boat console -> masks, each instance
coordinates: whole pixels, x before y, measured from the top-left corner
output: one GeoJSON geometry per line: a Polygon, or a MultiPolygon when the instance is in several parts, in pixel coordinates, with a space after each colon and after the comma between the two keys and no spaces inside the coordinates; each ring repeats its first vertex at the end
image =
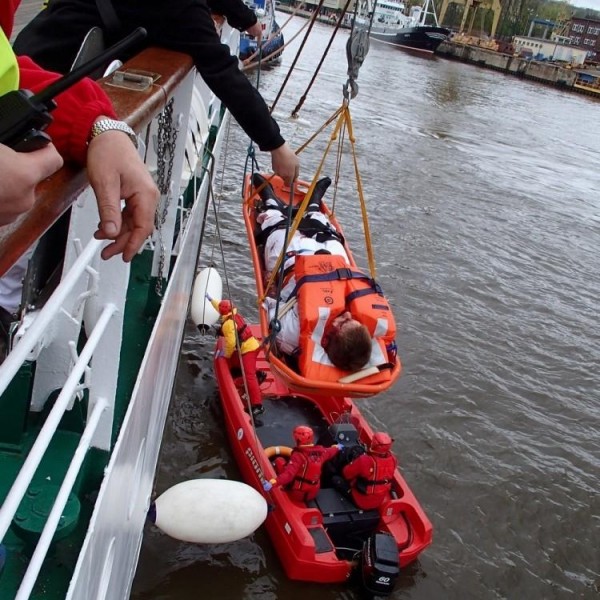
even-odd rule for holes
{"type": "Polygon", "coordinates": [[[314,500],[307,502],[308,507],[319,509],[323,517],[323,525],[334,544],[338,555],[348,554],[352,555],[361,550],[364,543],[376,529],[380,520],[379,510],[363,510],[356,507],[350,499],[344,496],[334,488],[322,488],[314,500]]]}
{"type": "Polygon", "coordinates": [[[325,446],[330,446],[334,444],[343,444],[344,448],[338,455],[324,465],[321,481],[321,488],[317,496],[314,500],[307,503],[309,507],[318,509],[323,516],[323,525],[332,541],[340,557],[348,558],[362,549],[364,544],[371,534],[377,529],[380,519],[379,510],[361,510],[350,499],[333,486],[333,478],[341,475],[342,468],[365,450],[359,441],[359,433],[357,429],[352,423],[344,422],[337,422],[330,425],[327,430],[318,438],[318,443],[325,446]]]}

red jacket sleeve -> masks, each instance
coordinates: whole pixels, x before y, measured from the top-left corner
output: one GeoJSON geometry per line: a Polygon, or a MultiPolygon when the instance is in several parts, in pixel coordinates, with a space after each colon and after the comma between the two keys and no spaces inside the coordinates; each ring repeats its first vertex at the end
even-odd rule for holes
{"type": "MultiPolygon", "coordinates": [[[[87,142],[93,123],[99,116],[116,117],[115,113],[109,98],[95,82],[86,78],[76,84],[55,98],[57,107],[52,113],[53,121],[47,131],[58,150],[65,160],[75,162],[81,165],[85,165],[87,152],[87,142]]],[[[60,75],[46,71],[37,65],[28,57],[20,56],[18,60],[20,72],[20,88],[29,90],[36,93],[60,77],[60,75]]]]}
{"type": "Polygon", "coordinates": [[[10,38],[12,32],[14,21],[14,17],[21,0],[2,0],[0,3],[0,26],[4,31],[7,38],[10,38]]]}
{"type": "Polygon", "coordinates": [[[323,454],[323,462],[330,460],[338,454],[339,450],[337,446],[331,446],[333,447],[325,448],[325,452],[323,454]]]}

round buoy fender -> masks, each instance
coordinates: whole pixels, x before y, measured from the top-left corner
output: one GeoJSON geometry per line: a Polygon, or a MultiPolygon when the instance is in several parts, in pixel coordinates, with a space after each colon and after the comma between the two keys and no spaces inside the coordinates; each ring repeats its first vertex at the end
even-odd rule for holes
{"type": "Polygon", "coordinates": [[[281,456],[287,458],[291,456],[293,449],[287,446],[273,446],[267,447],[264,451],[266,455],[270,460],[278,456],[281,456]]]}
{"type": "Polygon", "coordinates": [[[206,297],[207,293],[210,297],[220,301],[222,298],[222,280],[217,270],[211,266],[200,271],[196,276],[193,288],[190,311],[192,320],[199,329],[204,332],[210,329],[211,326],[218,323],[220,316],[218,312],[206,297]]]}
{"type": "Polygon", "coordinates": [[[253,533],[264,521],[267,515],[267,504],[263,496],[253,488],[241,482],[215,479],[197,479],[179,483],[165,491],[151,506],[148,518],[165,533],[178,540],[196,543],[227,543],[241,539],[253,533]]]}

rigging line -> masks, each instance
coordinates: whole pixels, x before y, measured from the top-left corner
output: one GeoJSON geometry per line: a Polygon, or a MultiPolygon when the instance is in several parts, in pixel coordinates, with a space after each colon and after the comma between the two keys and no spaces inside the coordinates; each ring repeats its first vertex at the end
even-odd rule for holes
{"type": "Polygon", "coordinates": [[[295,67],[306,43],[322,6],[325,0],[319,0],[319,4],[312,14],[309,22],[308,29],[289,70],[271,108],[271,112],[273,111],[282,94],[295,67]]]}
{"type": "MultiPolygon", "coordinates": [[[[288,42],[284,42],[283,46],[279,48],[263,58],[263,60],[267,60],[279,52],[282,52],[308,25],[310,21],[305,20],[301,28],[292,36],[288,42]]],[[[273,39],[282,32],[284,28],[294,15],[296,11],[298,11],[301,4],[298,5],[298,6],[280,29],[270,35],[265,42],[265,44],[273,39]]],[[[246,70],[255,66],[254,64],[250,64],[254,57],[261,51],[259,47],[255,52],[243,61],[243,65],[242,70],[246,70]]]]}
{"type": "MultiPolygon", "coordinates": [[[[320,163],[316,171],[312,181],[299,207],[290,231],[286,237],[285,242],[270,275],[264,290],[268,290],[273,283],[274,279],[282,264],[287,248],[298,228],[301,220],[309,203],[329,152],[334,141],[336,140],[343,123],[345,113],[343,107],[337,110],[335,114],[339,116],[320,163]]],[[[260,301],[264,301],[264,296],[260,301]]],[[[332,118],[327,121],[331,122],[332,118]]]]}
{"type": "MultiPolygon", "coordinates": [[[[293,42],[308,25],[310,21],[305,21],[302,26],[284,45],[267,55],[263,57],[263,61],[267,61],[269,59],[273,56],[281,52],[289,45],[293,42]]],[[[255,53],[243,61],[243,64],[241,68],[242,71],[248,70],[257,67],[256,63],[251,63],[252,58],[258,54],[258,49],[255,53]]]]}
{"type": "Polygon", "coordinates": [[[341,172],[341,168],[343,157],[343,148],[346,136],[346,127],[345,123],[341,130],[340,140],[337,147],[336,159],[335,163],[336,165],[334,181],[335,181],[334,186],[332,205],[331,211],[335,214],[335,207],[337,198],[337,194],[341,172]]]}
{"type": "MultiPolygon", "coordinates": [[[[220,179],[220,187],[219,194],[222,195],[223,191],[225,176],[225,167],[228,161],[227,161],[229,149],[229,144],[231,132],[231,125],[232,119],[227,120],[227,126],[225,138],[224,143],[225,141],[223,159],[221,160],[220,179]]],[[[210,126],[209,129],[210,132],[210,126]]]]}
{"type": "MultiPolygon", "coordinates": [[[[242,192],[242,201],[246,195],[246,182],[248,171],[248,163],[251,163],[250,169],[250,173],[260,172],[260,168],[258,162],[256,158],[256,153],[252,141],[251,142],[247,151],[246,159],[245,159],[243,176],[242,187],[241,194],[242,192]]],[[[260,187],[261,191],[265,187],[266,184],[260,187]]]]}
{"type": "Polygon", "coordinates": [[[371,236],[363,187],[358,165],[358,160],[356,152],[355,140],[351,116],[349,106],[346,106],[345,112],[345,116],[348,133],[348,137],[351,145],[353,161],[354,163],[356,184],[360,202],[363,221],[363,226],[365,238],[365,243],[371,277],[376,280],[376,268],[371,236]]]}
{"type": "Polygon", "coordinates": [[[215,232],[210,254],[210,264],[214,266],[215,262],[214,257],[218,241],[220,244],[221,258],[223,265],[224,272],[226,273],[226,266],[224,263],[224,255],[221,241],[219,225],[218,214],[220,207],[220,198],[223,196],[219,196],[218,205],[215,196],[212,180],[210,181],[208,193],[209,201],[208,203],[213,209],[215,220],[215,232]]]}
{"type": "MultiPolygon", "coordinates": [[[[302,9],[303,3],[298,3],[298,4],[291,13],[287,19],[284,23],[280,28],[281,31],[285,30],[284,29],[296,14],[302,9]]],[[[306,20],[307,25],[308,24],[308,20],[306,20]]],[[[302,30],[305,27],[303,26],[302,30]]]]}
{"type": "MultiPolygon", "coordinates": [[[[214,197],[213,181],[216,167],[216,159],[212,151],[205,149],[205,152],[207,157],[207,165],[202,164],[203,177],[208,177],[209,197],[211,193],[214,197]]],[[[205,202],[204,212],[202,220],[200,239],[204,241],[204,236],[206,229],[207,218],[210,202],[205,202]]],[[[210,265],[214,266],[214,241],[210,259],[210,265]]],[[[194,189],[195,190],[199,178],[194,175],[194,189]]],[[[196,270],[198,267],[198,263],[200,259],[199,253],[196,263],[196,270]]],[[[197,193],[194,191],[194,200],[197,201],[197,193]]]]}
{"type": "MultiPolygon", "coordinates": [[[[281,51],[281,52],[296,39],[309,24],[309,20],[304,20],[303,24],[299,30],[279,49],[264,57],[264,60],[266,60],[281,51]]],[[[243,61],[243,65],[241,70],[247,70],[256,66],[249,63],[255,55],[260,51],[258,50],[249,57],[243,61]]],[[[281,32],[283,29],[294,15],[299,9],[299,7],[303,4],[299,4],[292,14],[280,29],[281,32]]]]}
{"type": "MultiPolygon", "coordinates": [[[[254,147],[254,142],[251,137],[248,147],[243,176],[242,193],[244,192],[245,182],[248,165],[248,158],[251,158],[252,162],[252,168],[253,170],[255,163],[258,168],[255,158],[256,153],[254,147]]],[[[259,91],[260,83],[261,63],[262,59],[262,55],[259,55],[257,66],[256,81],[255,88],[259,91]]]]}
{"type": "MultiPolygon", "coordinates": [[[[281,328],[279,317],[284,315],[279,315],[279,308],[281,301],[281,293],[285,276],[285,261],[281,259],[280,264],[275,266],[270,276],[271,281],[276,271],[277,273],[276,300],[274,312],[274,316],[269,323],[269,352],[271,344],[275,344],[275,339],[281,328]]],[[[287,248],[291,239],[288,235],[292,224],[292,213],[295,181],[293,181],[291,187],[290,201],[288,207],[286,218],[286,223],[283,249],[281,257],[287,248]]]]}
{"type": "MultiPolygon", "coordinates": [[[[216,158],[212,151],[203,146],[203,156],[200,168],[202,171],[202,178],[208,177],[208,199],[205,204],[202,222],[200,239],[204,241],[204,236],[206,228],[207,218],[211,198],[214,198],[214,188],[213,183],[217,166],[216,158]]],[[[197,187],[200,176],[194,173],[193,177],[194,199],[194,204],[197,200],[197,187]]],[[[214,266],[214,257],[215,243],[213,240],[213,245],[210,254],[210,258],[209,265],[214,266]]],[[[223,172],[221,175],[221,191],[223,183],[223,172]]],[[[200,255],[198,255],[197,263],[200,261],[200,255]]],[[[227,136],[229,135],[229,131],[227,131],[227,136]]],[[[227,145],[227,137],[225,142],[227,145]]],[[[198,266],[196,263],[196,269],[198,266]]]]}
{"type": "MultiPolygon", "coordinates": [[[[231,288],[224,253],[219,217],[220,199],[217,207],[212,185],[209,185],[209,195],[213,209],[215,221],[215,236],[218,241],[220,250],[223,267],[225,286],[227,293],[227,298],[232,299],[231,288]]],[[[254,428],[254,422],[251,410],[247,379],[242,359],[241,345],[238,332],[237,327],[233,318],[233,309],[237,310],[233,302],[231,302],[232,308],[232,318],[234,325],[234,330],[236,350],[238,355],[238,360],[242,374],[242,378],[246,396],[249,407],[249,412],[254,428]]]]}
{"type": "Polygon", "coordinates": [[[328,126],[339,117],[340,114],[343,110],[343,105],[336,110],[332,116],[328,118],[326,122],[311,136],[296,150],[296,154],[299,154],[306,149],[313,140],[328,126]]]}
{"type": "Polygon", "coordinates": [[[333,31],[329,41],[321,58],[305,91],[300,100],[290,115],[293,117],[297,117],[299,111],[303,105],[312,87],[329,51],[342,22],[350,3],[353,0],[346,0],[346,3],[341,13],[333,31]]]}

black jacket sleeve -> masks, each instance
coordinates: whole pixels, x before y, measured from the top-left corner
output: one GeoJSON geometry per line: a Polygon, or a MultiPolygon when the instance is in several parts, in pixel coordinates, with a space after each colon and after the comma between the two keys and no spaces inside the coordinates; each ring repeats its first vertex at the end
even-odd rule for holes
{"type": "Polygon", "coordinates": [[[244,31],[253,25],[257,22],[257,17],[253,10],[248,7],[242,0],[206,0],[211,12],[225,16],[229,24],[240,31],[244,31]]]}
{"type": "MultiPolygon", "coordinates": [[[[207,2],[235,4],[242,13],[245,9],[241,0],[169,0],[113,0],[114,7],[123,25],[123,31],[128,32],[138,26],[144,26],[149,34],[143,45],[153,45],[189,54],[210,89],[218,96],[251,139],[264,151],[270,151],[280,147],[284,142],[277,123],[271,116],[265,101],[243,72],[239,69],[237,57],[231,55],[229,47],[221,43],[213,22],[207,2]]],[[[46,69],[67,73],[85,35],[91,27],[102,25],[94,0],[62,0],[49,3],[49,8],[39,12],[19,36],[23,51],[46,69]]]]}

